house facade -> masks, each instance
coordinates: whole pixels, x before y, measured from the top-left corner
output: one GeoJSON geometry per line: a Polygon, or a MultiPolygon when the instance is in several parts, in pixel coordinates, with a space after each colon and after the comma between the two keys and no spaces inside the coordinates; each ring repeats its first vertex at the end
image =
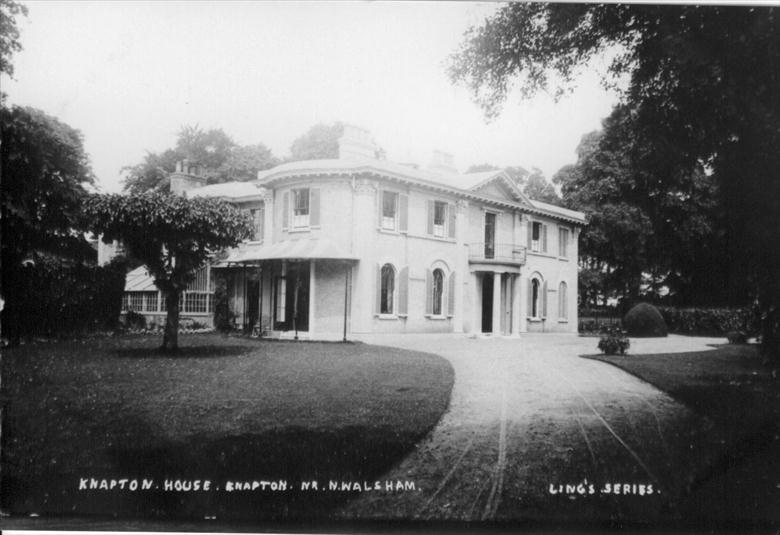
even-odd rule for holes
{"type": "MultiPolygon", "coordinates": [[[[457,174],[448,155],[438,152],[428,169],[380,160],[367,131],[346,126],[338,159],[291,162],[259,173],[256,182],[204,185],[198,176],[181,167],[171,178],[172,190],[183,195],[221,197],[248,211],[256,225],[253,237],[207,268],[210,277],[219,269],[226,278],[229,306],[237,325],[269,338],[344,339],[363,333],[467,333],[512,336],[527,332],[577,332],[577,241],[584,214],[529,199],[503,171],[457,174]]],[[[214,286],[206,279],[205,288],[214,286]]]]}

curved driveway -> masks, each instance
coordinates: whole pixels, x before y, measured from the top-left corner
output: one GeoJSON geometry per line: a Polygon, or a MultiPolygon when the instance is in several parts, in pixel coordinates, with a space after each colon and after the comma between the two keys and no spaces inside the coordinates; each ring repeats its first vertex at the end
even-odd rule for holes
{"type": "MultiPolygon", "coordinates": [[[[342,517],[454,520],[621,520],[656,520],[673,516],[675,496],[684,490],[695,458],[694,437],[704,424],[688,409],[654,387],[610,365],[578,356],[596,353],[597,339],[555,334],[525,335],[520,338],[469,338],[464,335],[442,335],[366,336],[364,342],[434,353],[449,359],[455,370],[455,382],[449,408],[433,431],[404,459],[380,479],[414,481],[416,490],[397,493],[367,491],[339,512],[342,517]],[[612,491],[619,483],[619,496],[612,491]]],[[[671,336],[664,339],[632,339],[631,354],[701,350],[720,340],[671,336]]]]}

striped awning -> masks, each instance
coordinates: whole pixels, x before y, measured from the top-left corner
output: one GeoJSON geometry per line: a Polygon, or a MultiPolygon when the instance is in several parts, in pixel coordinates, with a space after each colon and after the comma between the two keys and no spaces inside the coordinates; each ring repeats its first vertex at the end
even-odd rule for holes
{"type": "Polygon", "coordinates": [[[357,261],[358,258],[343,251],[337,244],[327,238],[288,240],[266,245],[245,245],[233,250],[226,259],[222,260],[216,267],[224,267],[230,264],[252,263],[264,260],[314,260],[318,259],[329,260],[342,260],[357,261]]]}
{"type": "Polygon", "coordinates": [[[124,291],[129,292],[152,291],[156,292],[158,290],[151,275],[148,272],[145,267],[141,266],[127,273],[125,280],[125,287],[124,291]]]}

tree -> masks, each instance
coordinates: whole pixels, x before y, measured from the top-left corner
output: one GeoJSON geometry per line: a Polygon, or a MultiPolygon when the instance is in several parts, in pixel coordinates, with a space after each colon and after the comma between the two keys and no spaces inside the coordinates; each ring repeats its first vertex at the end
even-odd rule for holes
{"type": "Polygon", "coordinates": [[[335,159],[339,157],[339,146],[338,141],[344,133],[344,125],[341,121],[329,125],[320,123],[313,126],[304,134],[293,141],[290,148],[290,156],[289,161],[295,161],[319,159],[335,159]]]}
{"type": "Polygon", "coordinates": [[[1,236],[2,292],[8,311],[3,314],[3,332],[11,332],[8,320],[22,295],[18,295],[23,262],[36,261],[45,255],[80,261],[90,258],[92,250],[82,234],[78,232],[78,214],[81,202],[94,180],[79,132],[40,110],[15,106],[10,108],[0,107],[0,128],[2,135],[0,154],[2,180],[0,184],[1,236]]]}
{"type": "Polygon", "coordinates": [[[730,249],[729,264],[745,266],[741,276],[753,284],[763,316],[763,350],[780,361],[780,179],[780,74],[776,66],[780,63],[780,22],[777,8],[676,5],[512,3],[504,7],[482,25],[469,30],[459,50],[453,56],[448,70],[453,81],[466,83],[488,116],[495,116],[515,83],[525,98],[552,86],[557,97],[572,89],[577,74],[590,60],[607,50],[614,55],[603,82],[618,87],[623,79],[622,101],[630,112],[625,124],[644,149],[664,156],[669,171],[664,178],[695,171],[698,165],[708,170],[720,191],[730,249]]]}
{"type": "Polygon", "coordinates": [[[20,15],[25,16],[29,15],[27,7],[20,3],[13,0],[0,0],[0,73],[6,74],[10,77],[13,77],[14,71],[11,61],[13,54],[22,50],[22,46],[19,40],[20,34],[19,30],[17,26],[16,17],[20,15]]]}
{"type": "Polygon", "coordinates": [[[206,198],[188,198],[160,193],[144,193],[134,196],[93,194],[84,202],[84,221],[97,233],[102,234],[104,243],[118,240],[123,243],[129,255],[143,262],[154,278],[155,284],[164,293],[167,310],[166,322],[161,351],[176,351],[178,347],[179,302],[183,291],[194,278],[196,273],[215,252],[228,247],[232,247],[251,235],[252,225],[247,216],[231,205],[221,200],[206,198]]]}
{"type": "Polygon", "coordinates": [[[262,144],[239,146],[221,129],[203,130],[198,125],[181,127],[175,148],[166,150],[161,153],[148,152],[143,161],[135,165],[122,167],[125,174],[124,189],[129,193],[134,194],[152,191],[169,192],[169,175],[175,171],[176,163],[185,159],[202,166],[208,183],[212,184],[236,180],[243,181],[256,179],[258,170],[271,168],[279,162],[269,149],[262,144]]]}

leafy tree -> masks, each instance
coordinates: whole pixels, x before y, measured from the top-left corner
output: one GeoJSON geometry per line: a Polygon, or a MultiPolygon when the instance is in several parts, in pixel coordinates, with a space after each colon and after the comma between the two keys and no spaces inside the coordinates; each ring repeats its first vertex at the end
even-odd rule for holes
{"type": "Polygon", "coordinates": [[[295,161],[321,159],[335,159],[339,157],[339,148],[338,141],[344,133],[344,125],[341,121],[329,125],[325,124],[318,124],[313,126],[304,134],[294,140],[290,148],[290,156],[289,161],[295,161]]]}
{"type": "Polygon", "coordinates": [[[6,74],[10,77],[13,77],[14,71],[11,59],[13,54],[22,50],[22,46],[19,41],[20,33],[17,26],[16,17],[20,15],[25,16],[29,15],[27,7],[20,3],[13,0],[0,0],[0,73],[6,74]]]}
{"type": "Polygon", "coordinates": [[[81,261],[91,258],[93,251],[82,234],[78,232],[77,217],[81,202],[94,178],[78,131],[37,109],[14,106],[10,108],[0,107],[0,128],[2,135],[0,154],[2,180],[0,184],[1,236],[2,292],[8,312],[3,314],[3,332],[11,332],[8,318],[14,315],[13,310],[25,296],[18,294],[23,261],[36,261],[45,255],[81,261]]]}
{"type": "Polygon", "coordinates": [[[669,172],[660,177],[661,181],[705,167],[719,187],[730,247],[727,263],[744,267],[740,276],[754,284],[763,317],[763,350],[780,360],[780,179],[780,76],[776,67],[780,62],[780,22],[777,8],[679,5],[516,3],[505,6],[483,24],[469,30],[459,50],[453,56],[448,70],[453,81],[466,83],[487,114],[495,117],[510,90],[516,86],[524,97],[552,88],[558,97],[570,90],[581,68],[608,49],[614,56],[604,77],[605,83],[615,86],[626,80],[621,99],[630,111],[625,123],[642,149],[663,158],[669,172]]]}
{"type": "Polygon", "coordinates": [[[122,169],[125,174],[125,191],[132,194],[154,191],[168,192],[170,187],[169,176],[175,171],[176,163],[185,159],[202,166],[208,183],[219,183],[236,180],[243,181],[256,179],[258,171],[272,167],[278,162],[269,149],[262,144],[239,146],[221,129],[202,130],[197,126],[184,126],[179,132],[175,148],[159,153],[148,152],[142,162],[122,169]]]}
{"type": "Polygon", "coordinates": [[[118,240],[123,243],[129,255],[143,262],[154,278],[156,286],[165,294],[167,314],[161,351],[176,351],[178,347],[179,302],[183,291],[194,278],[196,273],[216,251],[233,246],[251,235],[252,226],[247,216],[231,205],[220,200],[207,198],[188,198],[159,193],[146,193],[132,196],[93,194],[84,203],[84,221],[97,233],[102,234],[104,242],[118,240]]]}

